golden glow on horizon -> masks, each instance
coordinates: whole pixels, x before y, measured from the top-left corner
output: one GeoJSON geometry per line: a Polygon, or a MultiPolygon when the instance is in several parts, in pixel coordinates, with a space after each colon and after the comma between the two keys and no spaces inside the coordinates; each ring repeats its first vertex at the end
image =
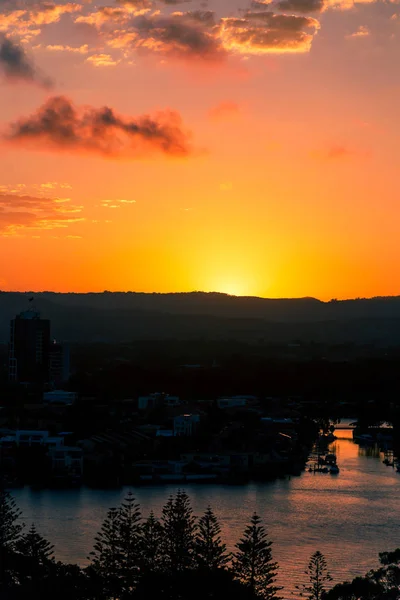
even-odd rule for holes
{"type": "MultiPolygon", "coordinates": [[[[105,11],[102,0],[99,6],[89,3],[42,11],[39,24],[37,7],[20,16],[11,12],[8,18],[10,32],[21,32],[25,52],[37,69],[27,69],[24,82],[5,76],[0,65],[2,134],[19,123],[18,135],[10,147],[4,134],[0,147],[0,257],[0,290],[189,292],[194,290],[270,298],[310,296],[324,300],[399,294],[400,287],[400,246],[398,238],[400,183],[397,160],[400,125],[391,115],[392,106],[400,101],[400,86],[396,86],[400,48],[400,11],[393,3],[357,2],[357,11],[349,10],[355,3],[349,0],[324,2],[323,17],[275,14],[272,4],[257,17],[245,15],[246,4],[239,0],[213,0],[203,15],[200,0],[178,7],[212,21],[195,26],[207,28],[202,40],[208,59],[195,47],[186,47],[193,35],[165,44],[166,37],[146,19],[134,20],[129,4],[105,11]],[[52,134],[43,106],[60,106],[60,96],[65,96],[52,134]],[[157,34],[157,51],[142,53],[132,46],[133,39],[142,47],[157,34]],[[51,90],[44,85],[42,72],[54,81],[51,90]],[[354,35],[362,25],[370,35],[354,35]],[[97,65],[99,56],[108,59],[97,65]]],[[[154,26],[165,24],[163,15],[176,11],[175,3],[160,3],[149,17],[154,26]]]]}

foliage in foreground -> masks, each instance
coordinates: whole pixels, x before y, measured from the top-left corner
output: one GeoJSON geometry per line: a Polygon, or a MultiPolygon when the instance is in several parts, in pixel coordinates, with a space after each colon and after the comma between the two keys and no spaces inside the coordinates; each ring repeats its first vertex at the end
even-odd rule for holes
{"type": "MultiPolygon", "coordinates": [[[[276,584],[278,565],[273,561],[270,541],[258,515],[254,513],[231,555],[221,539],[221,529],[217,518],[209,506],[200,519],[195,518],[188,495],[183,490],[169,498],[159,519],[152,513],[144,520],[134,496],[130,493],[120,506],[109,510],[97,536],[88,567],[82,569],[78,566],[56,562],[53,555],[53,547],[33,526],[25,533],[20,513],[9,493],[0,487],[0,596],[2,600],[20,600],[37,597],[43,600],[146,600],[151,597],[160,600],[201,600],[227,598],[231,600],[277,600],[280,589],[276,584]]],[[[400,600],[400,549],[380,554],[380,567],[352,581],[338,584],[326,591],[331,579],[324,556],[318,551],[311,556],[306,572],[306,582],[298,588],[301,596],[310,600],[400,600]]]]}

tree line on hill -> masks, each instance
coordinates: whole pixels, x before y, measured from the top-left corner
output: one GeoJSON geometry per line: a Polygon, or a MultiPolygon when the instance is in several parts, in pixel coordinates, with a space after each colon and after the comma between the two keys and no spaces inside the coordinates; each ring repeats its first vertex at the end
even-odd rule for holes
{"type": "Polygon", "coordinates": [[[9,322],[17,312],[29,309],[28,299],[33,296],[33,304],[42,315],[52,321],[52,336],[71,342],[130,342],[134,340],[199,339],[218,340],[222,339],[255,341],[263,339],[273,342],[287,343],[295,339],[334,343],[346,341],[361,343],[369,343],[373,341],[390,344],[400,344],[400,297],[377,298],[322,302],[313,298],[283,299],[270,299],[251,297],[238,297],[214,293],[152,294],[107,292],[90,294],[41,292],[33,293],[0,292],[0,341],[6,342],[9,336],[9,322]]]}
{"type": "MultiPolygon", "coordinates": [[[[130,492],[120,506],[109,510],[96,538],[89,565],[83,569],[76,565],[55,561],[52,544],[38,533],[33,524],[27,532],[21,520],[21,513],[9,492],[0,488],[0,599],[5,600],[19,600],[30,598],[45,600],[144,600],[148,598],[167,600],[201,600],[228,597],[232,600],[280,600],[283,588],[277,585],[278,564],[273,560],[270,540],[259,516],[254,512],[233,553],[229,553],[221,537],[221,529],[218,521],[210,506],[199,519],[194,516],[189,497],[184,491],[179,491],[166,502],[159,519],[151,512],[147,519],[142,518],[140,507],[130,492]]],[[[394,600],[400,598],[400,549],[380,554],[380,568],[352,581],[338,584],[328,590],[331,579],[324,555],[318,551],[312,555],[306,570],[306,582],[298,587],[298,596],[313,600],[394,600]]]]}

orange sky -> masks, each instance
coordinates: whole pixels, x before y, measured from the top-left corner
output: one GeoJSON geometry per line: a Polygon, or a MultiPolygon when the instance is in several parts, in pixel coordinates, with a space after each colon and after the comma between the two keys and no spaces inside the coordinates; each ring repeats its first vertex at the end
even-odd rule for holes
{"type": "Polygon", "coordinates": [[[130,290],[159,292],[200,290],[272,297],[314,296],[322,299],[400,294],[400,245],[397,231],[400,220],[398,161],[400,78],[400,4],[396,1],[354,2],[350,0],[216,0],[183,2],[167,0],[41,3],[31,0],[11,0],[0,3],[0,289],[74,291],[130,290]]]}

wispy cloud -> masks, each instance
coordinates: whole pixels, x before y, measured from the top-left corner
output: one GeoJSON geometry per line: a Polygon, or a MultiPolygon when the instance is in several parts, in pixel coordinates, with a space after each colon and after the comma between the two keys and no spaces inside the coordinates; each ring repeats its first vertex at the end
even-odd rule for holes
{"type": "Polygon", "coordinates": [[[364,38],[370,36],[370,31],[367,26],[363,26],[361,25],[356,31],[352,33],[347,36],[348,39],[355,39],[364,38]]]}
{"type": "Polygon", "coordinates": [[[86,54],[89,52],[89,48],[88,44],[84,44],[82,45],[77,47],[73,47],[68,45],[48,45],[43,48],[46,50],[52,52],[66,52],[80,54],[86,54]]]}
{"type": "Polygon", "coordinates": [[[104,208],[118,209],[124,206],[136,204],[136,200],[116,199],[112,200],[105,200],[101,202],[101,206],[104,208]]]}
{"type": "Polygon", "coordinates": [[[35,230],[43,230],[66,229],[72,224],[84,221],[83,216],[78,216],[83,210],[82,206],[57,202],[57,198],[51,198],[40,196],[23,195],[0,192],[0,236],[9,236],[22,235],[35,230]]]}
{"type": "Polygon", "coordinates": [[[210,109],[208,114],[210,119],[218,121],[223,120],[230,120],[236,117],[240,114],[240,109],[239,105],[235,102],[231,101],[223,101],[214,107],[210,109]]]}
{"type": "Polygon", "coordinates": [[[107,54],[95,54],[90,56],[86,59],[86,62],[91,64],[96,67],[106,67],[115,66],[121,61],[113,59],[111,55],[107,54]]]}

